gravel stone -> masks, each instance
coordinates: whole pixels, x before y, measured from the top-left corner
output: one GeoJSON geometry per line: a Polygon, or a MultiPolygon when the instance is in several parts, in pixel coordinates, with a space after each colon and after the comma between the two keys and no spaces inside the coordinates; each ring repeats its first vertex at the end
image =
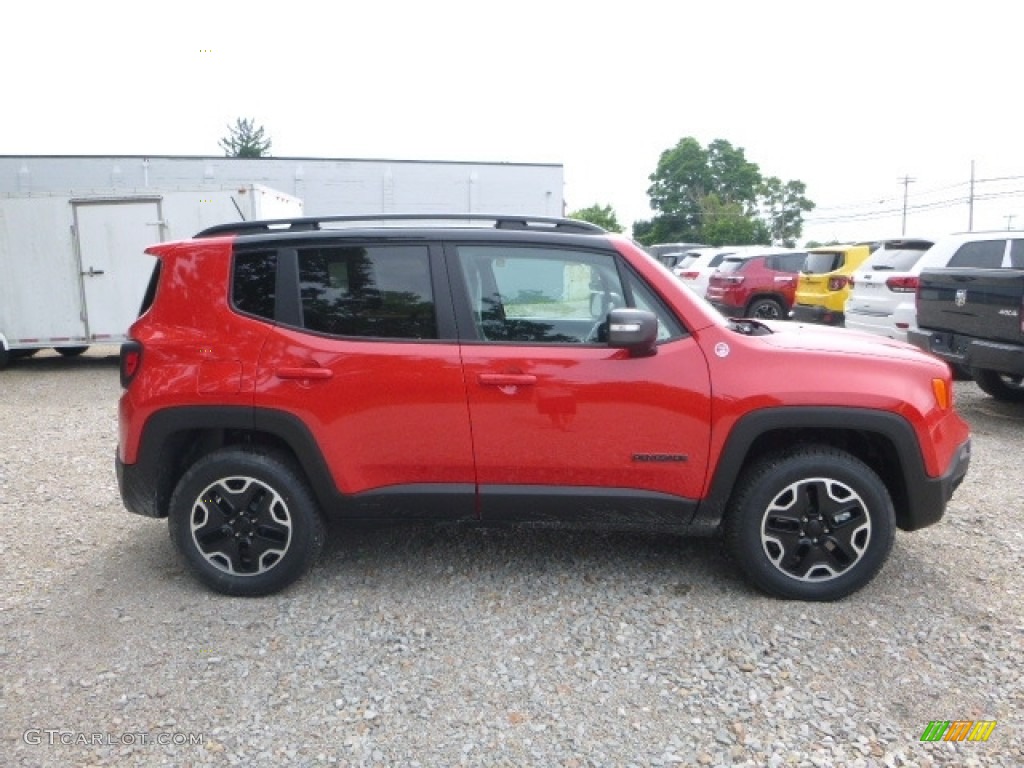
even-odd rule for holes
{"type": "Polygon", "coordinates": [[[766,597],[746,586],[716,541],[632,533],[465,529],[414,525],[379,528],[332,525],[324,556],[310,575],[284,593],[261,599],[233,599],[210,593],[187,575],[170,542],[165,522],[135,517],[121,506],[113,470],[118,382],[116,351],[95,349],[74,360],[43,353],[0,372],[0,519],[5,520],[4,557],[0,562],[0,707],[5,765],[20,766],[548,766],[1008,766],[1024,765],[1023,620],[1020,565],[1024,542],[1024,407],[995,402],[969,382],[957,383],[956,400],[975,433],[972,470],[938,526],[897,537],[891,558],[873,584],[839,604],[788,603],[766,597]],[[919,737],[930,720],[998,720],[989,742],[921,743],[919,737]],[[139,742],[155,735],[202,736],[202,744],[139,742]]]}

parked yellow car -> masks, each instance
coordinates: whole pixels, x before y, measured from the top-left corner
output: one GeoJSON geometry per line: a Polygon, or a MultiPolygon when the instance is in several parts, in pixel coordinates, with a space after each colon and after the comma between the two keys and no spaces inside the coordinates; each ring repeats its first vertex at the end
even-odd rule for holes
{"type": "Polygon", "coordinates": [[[851,275],[871,254],[878,244],[872,243],[857,244],[826,246],[809,249],[799,277],[791,316],[793,320],[840,326],[845,325],[844,306],[851,290],[851,275]]]}

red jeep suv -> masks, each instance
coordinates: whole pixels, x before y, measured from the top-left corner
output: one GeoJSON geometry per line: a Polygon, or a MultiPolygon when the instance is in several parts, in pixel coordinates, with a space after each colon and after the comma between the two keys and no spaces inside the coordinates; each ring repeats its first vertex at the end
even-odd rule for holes
{"type": "Polygon", "coordinates": [[[849,594],[873,579],[890,552],[896,528],[912,530],[938,522],[969,464],[969,429],[954,410],[947,365],[911,346],[828,329],[752,320],[727,321],[631,240],[573,220],[461,214],[322,218],[229,224],[147,249],[158,261],[141,314],[122,349],[117,474],[122,499],[131,512],[168,520],[173,540],[194,574],[215,591],[256,596],[284,588],[311,568],[325,537],[324,515],[363,521],[410,519],[482,524],[566,524],[722,535],[740,568],[763,590],[788,598],[830,600],[849,594]]]}
{"type": "Polygon", "coordinates": [[[794,300],[798,276],[807,252],[784,249],[753,250],[749,249],[726,257],[711,276],[705,296],[723,314],[734,317],[747,317],[763,319],[786,319],[794,300]]]}

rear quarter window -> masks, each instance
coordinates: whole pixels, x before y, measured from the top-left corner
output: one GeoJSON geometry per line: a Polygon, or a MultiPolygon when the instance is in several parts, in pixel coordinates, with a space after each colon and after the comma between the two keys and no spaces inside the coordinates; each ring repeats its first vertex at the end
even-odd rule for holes
{"type": "Polygon", "coordinates": [[[276,251],[235,252],[232,279],[232,302],[235,308],[244,313],[270,320],[274,318],[277,259],[276,251]]]}

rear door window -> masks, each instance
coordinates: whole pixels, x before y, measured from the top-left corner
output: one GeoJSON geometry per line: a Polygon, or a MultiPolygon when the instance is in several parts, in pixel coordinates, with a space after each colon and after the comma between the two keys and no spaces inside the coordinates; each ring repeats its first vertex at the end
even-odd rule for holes
{"type": "Polygon", "coordinates": [[[297,251],[303,327],[311,331],[340,336],[409,339],[438,339],[438,333],[432,284],[430,277],[429,252],[427,246],[413,245],[347,246],[301,248],[297,251]]]}

